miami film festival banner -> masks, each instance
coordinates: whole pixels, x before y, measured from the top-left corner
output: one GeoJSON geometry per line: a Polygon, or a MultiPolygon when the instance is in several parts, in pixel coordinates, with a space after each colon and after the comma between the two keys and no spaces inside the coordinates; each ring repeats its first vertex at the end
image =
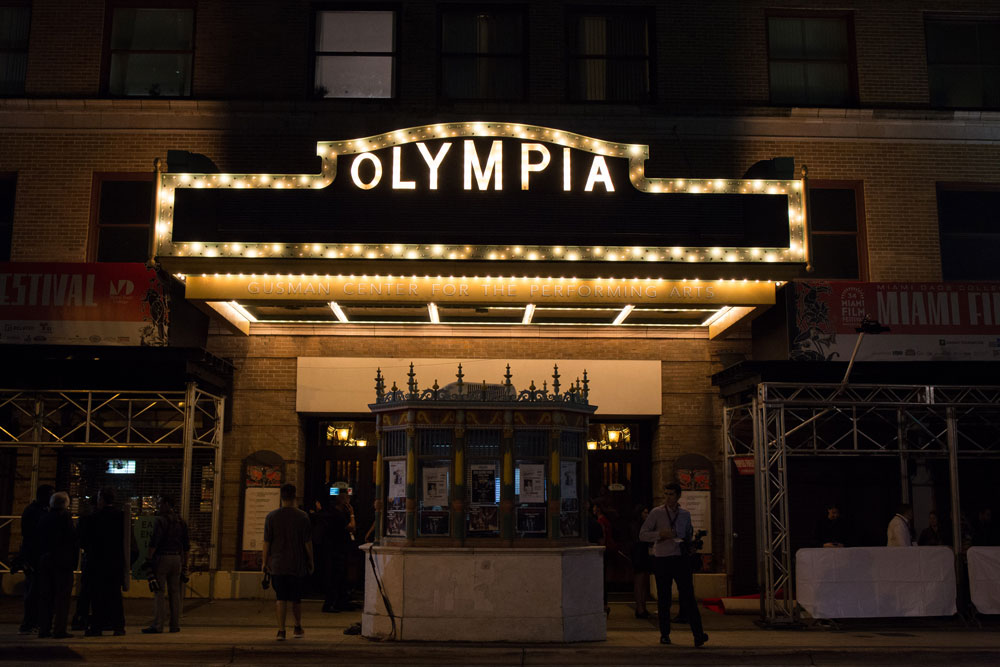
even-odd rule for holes
{"type": "Polygon", "coordinates": [[[954,360],[976,361],[1000,359],[1000,283],[880,283],[821,281],[793,282],[794,316],[791,322],[790,359],[808,361],[849,360],[857,339],[857,329],[866,316],[890,330],[886,333],[866,336],[858,354],[857,360],[874,361],[954,360]]]}
{"type": "Polygon", "coordinates": [[[156,274],[141,263],[0,263],[0,343],[132,346],[163,346],[167,344],[168,313],[164,288],[156,274]]]}

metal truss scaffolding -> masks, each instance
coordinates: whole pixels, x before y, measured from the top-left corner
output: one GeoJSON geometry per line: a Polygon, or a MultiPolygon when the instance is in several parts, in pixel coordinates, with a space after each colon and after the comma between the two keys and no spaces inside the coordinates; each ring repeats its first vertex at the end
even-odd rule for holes
{"type": "MultiPolygon", "coordinates": [[[[191,510],[191,487],[194,450],[207,449],[214,453],[210,550],[209,559],[213,570],[218,568],[218,539],[225,399],[202,390],[193,382],[188,382],[184,391],[30,390],[0,389],[0,448],[30,448],[31,460],[30,488],[33,493],[39,482],[39,468],[42,450],[67,447],[106,449],[110,448],[183,449],[180,503],[180,513],[187,521],[191,510]]],[[[0,516],[0,531],[10,525],[17,516],[0,516]]],[[[0,560],[0,572],[9,571],[9,564],[0,560]]]]}
{"type": "Polygon", "coordinates": [[[949,460],[953,544],[960,544],[959,458],[1000,458],[1000,387],[759,383],[751,402],[723,408],[723,433],[726,462],[724,469],[725,484],[726,560],[731,575],[733,546],[732,472],[734,459],[754,460],[756,538],[762,621],[771,627],[798,623],[789,530],[788,457],[889,456],[898,458],[905,497],[909,455],[949,460]]]}

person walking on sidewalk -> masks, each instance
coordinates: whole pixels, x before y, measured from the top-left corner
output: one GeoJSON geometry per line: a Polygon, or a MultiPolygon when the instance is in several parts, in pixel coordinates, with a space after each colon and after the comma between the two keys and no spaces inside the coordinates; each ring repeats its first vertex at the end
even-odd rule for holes
{"type": "Polygon", "coordinates": [[[40,616],[38,637],[72,638],[66,631],[68,619],[74,571],[79,555],[76,530],[68,508],[69,498],[66,492],[57,492],[50,497],[50,511],[44,514],[38,526],[40,541],[39,576],[40,594],[40,616]]]}
{"type": "Polygon", "coordinates": [[[676,581],[681,609],[686,610],[696,649],[702,647],[709,638],[703,630],[700,614],[694,596],[690,560],[685,550],[685,543],[691,540],[693,531],[690,513],[677,504],[682,490],[676,482],[664,486],[665,502],[651,511],[640,529],[640,540],[654,543],[654,571],[658,596],[658,618],[662,644],[670,644],[670,606],[672,581],[676,581]]]}
{"type": "Polygon", "coordinates": [[[185,572],[190,546],[187,526],[183,519],[175,512],[172,499],[168,496],[160,496],[159,510],[150,544],[149,557],[157,583],[154,602],[154,618],[150,626],[141,631],[146,634],[162,632],[167,613],[167,598],[169,598],[169,631],[173,633],[180,632],[179,622],[182,603],[181,575],[185,572]]]}
{"type": "Polygon", "coordinates": [[[41,541],[38,527],[44,515],[48,512],[50,500],[55,490],[51,485],[44,484],[37,487],[36,498],[24,510],[21,516],[21,531],[22,539],[20,555],[24,576],[24,607],[22,620],[18,634],[30,634],[37,631],[39,623],[39,564],[41,541]]]}
{"type": "Polygon", "coordinates": [[[280,490],[280,506],[265,517],[262,568],[265,576],[270,576],[276,596],[277,641],[286,639],[286,623],[288,604],[291,604],[295,624],[293,637],[298,638],[304,637],[301,619],[301,593],[304,579],[314,571],[314,561],[311,524],[308,515],[296,507],[296,487],[292,484],[284,484],[280,490]]]}

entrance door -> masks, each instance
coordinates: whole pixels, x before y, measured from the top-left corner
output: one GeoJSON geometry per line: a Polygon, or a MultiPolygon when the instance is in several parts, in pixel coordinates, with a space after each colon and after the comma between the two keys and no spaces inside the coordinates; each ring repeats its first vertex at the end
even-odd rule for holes
{"type": "Polygon", "coordinates": [[[367,532],[374,520],[376,446],[374,421],[350,420],[324,420],[312,420],[305,430],[312,436],[308,444],[307,465],[307,485],[303,495],[310,511],[318,500],[327,506],[331,498],[330,492],[333,485],[339,482],[346,483],[352,492],[351,504],[355,514],[358,543],[362,543],[367,532]]]}
{"type": "Polygon", "coordinates": [[[631,590],[633,579],[631,567],[631,545],[636,537],[640,519],[635,510],[637,505],[649,507],[652,500],[651,473],[651,447],[654,423],[650,422],[591,422],[587,443],[589,499],[599,503],[611,522],[613,538],[619,543],[621,553],[613,554],[608,559],[607,581],[610,590],[631,590]]]}

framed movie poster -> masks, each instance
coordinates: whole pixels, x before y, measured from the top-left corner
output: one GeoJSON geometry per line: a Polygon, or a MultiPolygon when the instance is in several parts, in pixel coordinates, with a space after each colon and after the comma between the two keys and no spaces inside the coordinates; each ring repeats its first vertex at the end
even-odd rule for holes
{"type": "Polygon", "coordinates": [[[520,476],[519,503],[543,503],[545,499],[544,478],[544,464],[535,464],[523,463],[519,466],[520,476]]]}
{"type": "Polygon", "coordinates": [[[561,497],[564,499],[574,499],[578,498],[577,483],[577,462],[573,461],[561,461],[560,468],[561,497]]]}
{"type": "Polygon", "coordinates": [[[448,507],[448,474],[449,468],[446,466],[436,466],[434,467],[424,467],[422,471],[423,485],[423,490],[422,499],[424,507],[448,507]]]}
{"type": "Polygon", "coordinates": [[[499,530],[498,517],[498,508],[494,505],[485,506],[482,505],[469,507],[469,522],[468,529],[470,534],[485,533],[494,533],[499,530]]]}
{"type": "Polygon", "coordinates": [[[420,512],[420,535],[440,535],[445,536],[449,534],[449,511],[429,510],[420,512]]]}
{"type": "Polygon", "coordinates": [[[497,503],[496,482],[496,468],[495,464],[472,464],[470,467],[470,499],[472,505],[493,504],[497,503]]]}
{"type": "Polygon", "coordinates": [[[546,509],[543,507],[517,507],[517,532],[521,534],[530,535],[544,535],[547,533],[546,524],[546,509]]]}
{"type": "Polygon", "coordinates": [[[390,499],[399,498],[405,498],[406,492],[405,488],[406,482],[406,460],[388,461],[388,496],[390,499]]]}

